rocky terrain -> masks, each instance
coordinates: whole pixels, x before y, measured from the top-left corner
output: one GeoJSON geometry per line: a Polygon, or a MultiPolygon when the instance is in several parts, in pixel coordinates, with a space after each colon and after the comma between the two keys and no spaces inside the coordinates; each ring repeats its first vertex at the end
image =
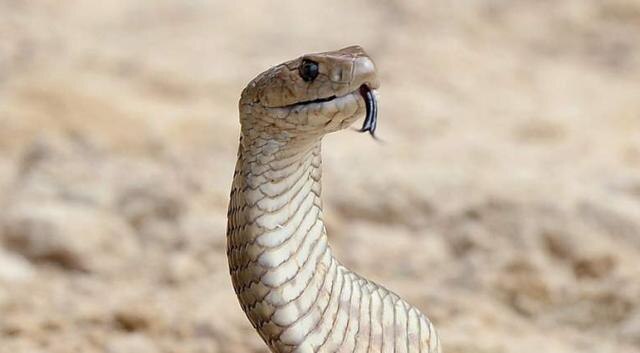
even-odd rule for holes
{"type": "Polygon", "coordinates": [[[32,1],[0,0],[0,353],[40,353],[267,352],[237,305],[228,275],[225,253],[226,209],[238,138],[237,100],[244,85],[263,69],[302,54],[360,44],[375,58],[381,74],[379,143],[349,130],[327,137],[324,146],[324,181],[326,217],[333,248],[343,263],[391,288],[428,313],[439,329],[446,353],[640,353],[640,1],[632,0],[325,1],[321,2],[265,1],[32,1]]]}

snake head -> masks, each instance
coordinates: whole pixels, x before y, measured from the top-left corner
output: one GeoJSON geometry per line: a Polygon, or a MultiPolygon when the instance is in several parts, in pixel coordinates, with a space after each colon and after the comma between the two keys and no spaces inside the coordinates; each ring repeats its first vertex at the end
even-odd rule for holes
{"type": "Polygon", "coordinates": [[[244,133],[265,134],[272,138],[291,139],[316,138],[328,133],[346,128],[361,117],[366,116],[362,131],[368,131],[373,135],[376,126],[377,106],[375,90],[379,86],[376,69],[372,60],[360,46],[351,46],[340,50],[306,55],[273,67],[259,75],[244,89],[240,102],[241,122],[244,133]]]}

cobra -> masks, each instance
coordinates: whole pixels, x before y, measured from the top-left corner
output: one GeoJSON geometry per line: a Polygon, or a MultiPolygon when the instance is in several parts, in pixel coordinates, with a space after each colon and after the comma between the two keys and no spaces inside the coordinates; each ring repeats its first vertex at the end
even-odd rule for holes
{"type": "Polygon", "coordinates": [[[341,50],[306,55],[273,67],[254,78],[243,91],[239,102],[241,134],[228,211],[227,252],[232,282],[241,306],[253,326],[272,352],[344,352],[395,353],[440,352],[440,341],[432,323],[420,311],[392,292],[346,268],[332,255],[323,221],[321,194],[321,141],[326,134],[347,128],[360,118],[365,117],[361,131],[375,132],[377,120],[376,90],[379,86],[376,69],[372,60],[360,46],[352,46],[341,50]]]}

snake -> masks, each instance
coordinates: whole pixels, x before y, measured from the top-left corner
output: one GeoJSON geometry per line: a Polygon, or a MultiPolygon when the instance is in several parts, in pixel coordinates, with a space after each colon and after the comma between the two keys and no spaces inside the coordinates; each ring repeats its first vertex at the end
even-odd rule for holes
{"type": "Polygon", "coordinates": [[[227,254],[232,284],[241,307],[254,328],[272,352],[323,353],[344,352],[393,353],[441,352],[441,344],[432,322],[416,308],[388,289],[348,269],[332,254],[324,224],[321,194],[321,142],[325,135],[347,128],[364,116],[361,131],[375,135],[377,125],[378,89],[380,85],[375,64],[361,46],[351,46],[339,50],[305,55],[270,68],[253,79],[242,92],[239,103],[240,139],[227,216],[227,254]]]}

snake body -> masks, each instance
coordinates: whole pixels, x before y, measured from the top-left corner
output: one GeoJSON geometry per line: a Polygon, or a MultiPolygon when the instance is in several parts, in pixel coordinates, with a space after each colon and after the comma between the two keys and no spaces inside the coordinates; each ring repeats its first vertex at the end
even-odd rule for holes
{"type": "Polygon", "coordinates": [[[233,285],[242,308],[252,324],[272,352],[344,352],[395,353],[440,352],[440,343],[432,323],[417,309],[392,292],[344,267],[331,253],[323,221],[321,194],[321,140],[325,134],[344,129],[367,113],[364,130],[375,130],[375,115],[372,124],[370,117],[374,90],[378,87],[375,65],[361,47],[353,46],[336,51],[306,55],[271,68],[258,76],[244,89],[240,101],[241,135],[228,212],[227,252],[233,285]]]}

